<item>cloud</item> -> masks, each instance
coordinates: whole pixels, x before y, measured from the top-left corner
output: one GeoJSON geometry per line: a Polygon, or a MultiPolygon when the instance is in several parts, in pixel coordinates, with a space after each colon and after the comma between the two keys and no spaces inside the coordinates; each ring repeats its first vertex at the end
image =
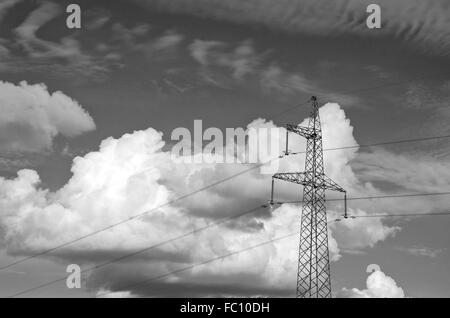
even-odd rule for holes
{"type": "Polygon", "coordinates": [[[131,298],[136,297],[133,295],[129,292],[112,292],[108,290],[104,290],[102,289],[97,292],[96,297],[103,298],[131,298]]]}
{"type": "Polygon", "coordinates": [[[419,256],[424,257],[435,258],[444,251],[442,250],[444,249],[438,249],[422,246],[413,246],[411,247],[396,247],[397,250],[401,251],[414,256],[419,256]]]}
{"type": "Polygon", "coordinates": [[[302,93],[310,94],[310,91],[319,96],[326,95],[330,99],[349,106],[357,105],[361,107],[360,99],[349,95],[333,93],[323,88],[317,83],[308,79],[295,69],[287,70],[279,65],[280,63],[272,58],[269,50],[259,52],[254,46],[253,41],[247,40],[234,44],[217,41],[195,39],[188,47],[192,58],[201,66],[200,76],[204,83],[210,85],[222,88],[228,88],[232,85],[256,85],[257,89],[265,94],[273,96],[274,93],[280,96],[302,93]],[[211,73],[218,74],[222,73],[226,75],[215,79],[212,77],[211,73]]]}
{"type": "Polygon", "coordinates": [[[426,1],[418,0],[380,0],[376,2],[382,7],[382,28],[374,32],[366,27],[367,7],[372,1],[348,0],[339,0],[330,2],[329,0],[285,0],[281,1],[263,0],[249,0],[244,2],[237,0],[222,1],[218,0],[169,0],[134,0],[135,2],[151,9],[164,10],[171,13],[184,14],[248,25],[259,24],[276,30],[280,30],[292,33],[299,33],[326,36],[353,35],[360,36],[388,36],[410,42],[425,50],[430,47],[437,54],[448,55],[450,51],[450,41],[448,37],[448,31],[450,24],[448,17],[450,8],[445,0],[426,1]]]}
{"type": "Polygon", "coordinates": [[[361,103],[359,99],[350,95],[334,93],[320,87],[319,84],[307,79],[298,72],[285,70],[276,64],[278,63],[273,63],[260,70],[260,84],[263,91],[270,93],[275,92],[294,95],[300,92],[304,93],[315,92],[313,93],[320,96],[325,95],[328,100],[332,100],[344,105],[351,106],[358,105],[358,107],[362,107],[361,103]]]}
{"type": "Polygon", "coordinates": [[[83,26],[87,28],[89,30],[95,30],[103,28],[112,18],[112,14],[109,10],[102,8],[93,8],[88,11],[84,16],[83,26]]]}
{"type": "Polygon", "coordinates": [[[102,52],[107,50],[116,54],[124,55],[127,52],[139,53],[154,62],[171,58],[177,53],[177,49],[183,41],[185,36],[176,30],[168,29],[159,34],[151,34],[152,26],[146,23],[138,23],[132,26],[127,26],[119,22],[112,25],[112,39],[111,43],[102,45],[101,50],[102,52]]]}
{"type": "Polygon", "coordinates": [[[19,3],[20,0],[5,0],[0,3],[0,22],[1,22],[3,17],[8,10],[9,9],[18,3],[19,3]]]}
{"type": "Polygon", "coordinates": [[[183,35],[180,34],[169,30],[164,33],[161,37],[157,38],[153,46],[155,50],[166,50],[178,45],[183,39],[183,35]]]}
{"type": "Polygon", "coordinates": [[[49,76],[54,76],[58,78],[67,77],[80,81],[81,76],[83,78],[89,77],[96,80],[102,80],[109,71],[111,66],[109,63],[102,58],[98,58],[85,52],[82,48],[81,42],[77,39],[78,33],[72,33],[62,37],[57,40],[48,40],[46,31],[40,32],[44,27],[49,25],[59,17],[64,14],[64,8],[59,4],[49,1],[38,2],[38,6],[30,12],[23,12],[27,14],[24,19],[15,29],[11,30],[10,38],[6,39],[0,39],[0,54],[3,58],[0,61],[0,70],[9,73],[25,72],[29,71],[38,72],[42,72],[49,76]]]}
{"type": "MultiPolygon", "coordinates": [[[[388,237],[394,236],[400,229],[400,227],[396,226],[389,227],[384,225],[381,219],[373,218],[361,218],[353,220],[352,222],[340,222],[331,224],[333,235],[339,243],[340,249],[353,251],[362,249],[368,247],[372,247],[380,241],[382,241],[388,237]]],[[[356,216],[364,216],[369,214],[366,211],[350,209],[349,214],[356,216]]]]}
{"type": "MultiPolygon", "coordinates": [[[[57,46],[51,42],[37,38],[36,33],[40,28],[58,16],[61,12],[61,7],[55,3],[49,2],[44,2],[42,5],[32,12],[29,15],[14,31],[18,38],[18,43],[22,45],[32,56],[38,57],[42,54],[47,54],[54,55],[58,50],[58,46],[57,46]],[[45,50],[45,52],[38,53],[39,49],[45,50]]],[[[64,51],[68,54],[72,50],[68,50],[61,47],[60,54],[64,51]]]]}
{"type": "Polygon", "coordinates": [[[0,171],[5,172],[9,172],[13,173],[19,170],[19,169],[23,169],[24,167],[28,167],[33,166],[33,163],[28,160],[24,158],[6,158],[4,157],[0,159],[0,171]]]}
{"type": "Polygon", "coordinates": [[[49,93],[47,87],[43,84],[38,84],[32,85],[22,82],[17,85],[6,82],[0,82],[0,109],[2,113],[0,120],[0,150],[4,151],[35,152],[47,150],[51,148],[53,140],[58,134],[70,138],[95,129],[95,125],[93,120],[85,110],[75,101],[63,93],[58,91],[53,93],[49,93]]]}
{"type": "Polygon", "coordinates": [[[135,45],[138,45],[140,39],[148,33],[151,27],[150,25],[145,23],[141,23],[137,24],[132,27],[128,27],[118,22],[112,25],[111,30],[112,34],[113,34],[112,38],[114,42],[118,42],[128,48],[132,49],[136,49],[135,45]]]}
{"type": "MultiPolygon", "coordinates": [[[[65,186],[55,192],[41,188],[39,175],[34,170],[21,170],[15,179],[0,178],[0,233],[4,246],[11,255],[34,254],[145,212],[248,168],[240,164],[200,164],[174,163],[171,152],[162,150],[164,146],[161,133],[150,128],[125,135],[118,139],[108,138],[101,143],[99,150],[73,159],[72,176],[65,186]]],[[[284,204],[273,212],[263,208],[254,213],[164,245],[91,273],[87,281],[87,287],[93,290],[128,291],[135,295],[170,296],[190,293],[198,296],[213,295],[239,295],[243,296],[266,295],[290,296],[295,289],[292,285],[292,278],[296,276],[298,236],[278,241],[175,275],[147,285],[130,288],[130,284],[175,270],[298,231],[300,206],[284,204]]],[[[270,176],[255,170],[173,204],[162,207],[145,215],[53,252],[52,257],[61,261],[86,265],[110,260],[171,238],[179,236],[223,218],[262,204],[270,196],[270,176]]],[[[324,137],[330,147],[354,144],[353,129],[343,110],[336,104],[327,104],[321,108],[324,137]]],[[[339,260],[339,241],[347,232],[362,243],[356,247],[372,246],[378,241],[386,239],[394,231],[380,222],[360,224],[368,229],[363,230],[350,226],[333,228],[329,234],[331,260],[339,260]]],[[[325,162],[328,175],[350,190],[359,188],[358,181],[349,164],[356,155],[356,148],[327,154],[325,162]]],[[[280,182],[277,186],[277,199],[284,200],[298,198],[298,186],[280,182]]],[[[280,163],[280,171],[303,171],[304,158],[289,157],[280,163]]],[[[252,127],[276,127],[273,123],[258,119],[248,125],[252,127]]],[[[304,149],[305,143],[301,137],[291,139],[293,149],[304,149]]],[[[282,132],[278,144],[285,145],[282,132]]],[[[332,207],[329,213],[338,213],[332,207]]]]}
{"type": "Polygon", "coordinates": [[[350,289],[344,288],[339,292],[337,296],[343,298],[404,298],[405,294],[402,288],[398,286],[394,279],[391,278],[381,271],[376,271],[369,275],[366,281],[367,289],[361,290],[354,288],[350,289]]]}
{"type": "Polygon", "coordinates": [[[440,192],[447,187],[450,181],[450,163],[433,158],[424,154],[416,153],[397,154],[383,149],[376,149],[374,151],[362,154],[358,158],[354,165],[362,179],[370,180],[373,182],[388,182],[398,187],[411,191],[424,192],[440,192]]]}
{"type": "Polygon", "coordinates": [[[212,41],[202,40],[196,39],[189,47],[189,49],[193,58],[199,63],[204,66],[206,66],[210,64],[209,60],[209,56],[210,50],[216,47],[220,47],[224,45],[224,43],[219,41],[212,41]]]}
{"type": "Polygon", "coordinates": [[[196,39],[189,47],[192,57],[199,63],[204,66],[214,66],[223,67],[231,70],[234,78],[239,79],[246,75],[254,72],[256,67],[259,63],[261,57],[256,54],[251,40],[247,40],[240,43],[234,48],[231,48],[225,43],[217,41],[207,41],[196,39]]]}
{"type": "Polygon", "coordinates": [[[160,61],[170,59],[177,61],[177,50],[184,39],[184,35],[176,31],[172,30],[167,30],[158,36],[140,43],[134,46],[133,49],[134,50],[142,52],[145,56],[153,61],[160,61]]]}

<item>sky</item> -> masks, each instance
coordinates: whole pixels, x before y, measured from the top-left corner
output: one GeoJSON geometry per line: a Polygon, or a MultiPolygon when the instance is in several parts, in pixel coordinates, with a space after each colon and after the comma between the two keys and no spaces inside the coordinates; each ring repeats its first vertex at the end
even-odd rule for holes
{"type": "MultiPolygon", "coordinates": [[[[450,66],[450,4],[444,0],[381,0],[381,29],[368,29],[366,6],[373,1],[345,0],[246,0],[163,0],[102,1],[0,0],[0,268],[153,209],[157,210],[48,253],[0,271],[0,298],[61,278],[58,282],[22,295],[26,297],[161,297],[252,296],[293,297],[295,293],[298,239],[296,235],[232,256],[143,284],[138,282],[258,244],[299,230],[301,206],[294,204],[259,209],[256,213],[213,227],[83,275],[82,289],[68,289],[65,281],[67,265],[76,263],[85,269],[137,251],[252,208],[270,199],[270,175],[259,168],[172,204],[164,204],[251,167],[256,164],[204,162],[197,163],[175,162],[172,151],[177,141],[170,137],[177,128],[186,128],[194,134],[194,120],[202,120],[203,130],[213,126],[225,134],[226,128],[270,128],[281,133],[274,139],[282,150],[286,123],[307,125],[311,107],[307,102],[313,94],[318,96],[325,148],[355,147],[324,152],[325,173],[347,190],[348,197],[355,197],[450,192],[450,144],[447,138],[374,147],[357,146],[390,141],[449,135],[450,66]],[[66,5],[77,2],[81,9],[81,29],[68,29],[66,5]]],[[[333,297],[450,297],[449,216],[416,217],[358,218],[329,223],[329,241],[333,297]],[[381,270],[371,273],[365,271],[369,264],[377,264],[381,270]]],[[[449,196],[438,195],[349,201],[349,213],[360,216],[379,214],[422,214],[448,212],[449,196]]],[[[276,182],[276,199],[287,201],[301,200],[302,186],[276,182]]],[[[304,155],[283,157],[277,167],[282,172],[304,171],[304,155]]],[[[343,213],[342,201],[327,201],[329,221],[343,213]]],[[[291,151],[304,151],[306,141],[294,136],[289,140],[291,151]]],[[[340,194],[327,191],[327,198],[340,198],[340,194]]]]}

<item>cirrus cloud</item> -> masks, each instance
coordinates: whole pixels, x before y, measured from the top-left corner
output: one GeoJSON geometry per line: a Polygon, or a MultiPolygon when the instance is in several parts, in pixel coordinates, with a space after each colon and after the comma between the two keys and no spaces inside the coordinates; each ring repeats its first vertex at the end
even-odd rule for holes
{"type": "Polygon", "coordinates": [[[153,9],[164,10],[172,13],[192,15],[247,25],[257,24],[266,26],[270,28],[290,32],[326,36],[353,35],[362,36],[387,36],[410,42],[429,52],[430,46],[434,53],[448,56],[450,52],[450,41],[448,36],[450,9],[446,0],[434,0],[430,1],[416,0],[377,0],[382,10],[382,28],[375,31],[368,29],[366,25],[366,7],[374,1],[366,0],[338,0],[334,1],[324,0],[284,0],[280,1],[266,0],[249,0],[245,1],[235,0],[222,1],[214,0],[133,0],[138,4],[153,9]]]}

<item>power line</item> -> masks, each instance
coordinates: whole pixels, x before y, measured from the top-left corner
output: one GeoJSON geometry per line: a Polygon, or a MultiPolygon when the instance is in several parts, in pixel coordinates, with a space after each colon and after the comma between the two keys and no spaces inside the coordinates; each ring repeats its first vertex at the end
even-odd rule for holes
{"type": "MultiPolygon", "coordinates": [[[[10,263],[4,266],[0,267],[0,272],[11,267],[27,261],[34,258],[48,254],[59,249],[70,245],[92,236],[111,229],[122,224],[129,222],[165,207],[183,200],[189,197],[214,187],[242,175],[259,168],[267,164],[272,161],[284,158],[287,155],[280,155],[279,157],[273,158],[263,163],[256,164],[256,165],[225,178],[210,184],[204,187],[179,197],[176,199],[167,202],[154,208],[135,215],[106,227],[99,229],[77,238],[55,246],[54,247],[35,254],[31,255],[10,263]]],[[[450,137],[449,135],[419,138],[398,141],[403,143],[420,141],[424,140],[428,140],[446,138],[450,137]]],[[[353,148],[357,148],[359,146],[345,146],[334,148],[324,149],[324,151],[330,151],[353,148]]],[[[369,144],[365,144],[364,147],[385,145],[385,142],[378,142],[380,143],[369,144]]],[[[305,152],[297,152],[295,153],[289,153],[293,155],[305,152]]],[[[391,144],[397,141],[390,141],[391,144]]],[[[291,202],[295,204],[299,202],[291,202]]]]}
{"type": "MultiPolygon", "coordinates": [[[[261,167],[269,163],[274,160],[280,159],[284,157],[284,155],[268,160],[267,162],[261,163],[213,183],[209,185],[182,196],[151,209],[100,229],[94,231],[82,236],[38,253],[25,257],[17,261],[8,264],[0,268],[1,271],[34,258],[48,254],[56,250],[95,235],[148,214],[162,208],[173,204],[201,192],[221,184],[234,178],[261,167]]],[[[366,91],[385,87],[394,86],[416,81],[421,79],[448,74],[448,72],[444,73],[431,74],[417,78],[399,82],[388,83],[370,87],[349,91],[346,94],[366,91]]],[[[398,141],[403,143],[424,140],[429,140],[441,138],[448,138],[450,136],[447,135],[443,136],[430,137],[398,141]]],[[[309,103],[309,99],[308,101],[274,114],[271,118],[275,118],[283,114],[309,103]]],[[[350,146],[327,149],[323,150],[327,151],[345,149],[357,148],[361,146],[350,146]]],[[[376,143],[372,144],[363,145],[363,147],[378,146],[388,143],[376,143]]],[[[396,141],[389,141],[390,145],[396,141]]],[[[294,154],[304,153],[303,152],[291,153],[294,154]]]]}
{"type": "MultiPolygon", "coordinates": [[[[344,95],[349,94],[360,93],[388,87],[398,86],[418,81],[429,78],[438,77],[442,75],[450,75],[450,72],[440,72],[438,73],[430,74],[414,78],[415,79],[407,79],[403,81],[392,82],[371,86],[365,88],[361,88],[350,90],[345,91],[337,93],[321,94],[316,98],[323,100],[328,97],[328,101],[333,101],[329,98],[334,98],[338,94],[344,95]]],[[[272,118],[276,118],[302,106],[309,102],[309,100],[305,102],[289,108],[273,115],[272,118]]]]}
{"type": "MultiPolygon", "coordinates": [[[[450,191],[449,192],[445,192],[423,193],[402,194],[394,195],[381,195],[377,196],[355,197],[347,197],[346,200],[348,201],[363,200],[380,199],[401,198],[410,197],[414,197],[433,196],[450,195],[450,191]]],[[[286,204],[290,204],[303,203],[303,200],[297,200],[293,201],[274,201],[273,203],[277,205],[286,204]]],[[[326,199],[327,202],[334,201],[343,201],[346,199],[340,198],[333,198],[331,199],[326,199]]]]}
{"type": "MultiPolygon", "coordinates": [[[[289,234],[272,239],[245,248],[240,250],[235,251],[213,258],[197,263],[160,275],[152,277],[142,281],[123,287],[123,289],[127,289],[141,285],[166,277],[179,273],[204,265],[236,255],[259,247],[294,236],[299,234],[299,232],[289,233],[289,234]]],[[[96,299],[112,293],[114,292],[107,292],[96,296],[96,299]]]]}
{"type": "MultiPolygon", "coordinates": [[[[349,146],[340,147],[332,148],[325,148],[324,151],[328,151],[341,150],[359,148],[363,148],[379,146],[388,145],[407,143],[419,142],[426,141],[450,138],[450,135],[441,135],[439,136],[435,136],[419,138],[410,139],[396,140],[394,141],[382,142],[370,144],[365,144],[349,146]]],[[[296,152],[290,152],[289,155],[305,154],[307,152],[303,151],[300,151],[296,152]]]]}
{"type": "Polygon", "coordinates": [[[135,215],[123,220],[103,228],[99,229],[77,238],[43,251],[39,253],[28,256],[19,260],[6,265],[2,267],[0,267],[0,271],[4,270],[13,266],[34,258],[48,254],[56,250],[67,246],[80,241],[87,238],[108,230],[120,225],[141,217],[148,214],[187,198],[191,196],[211,188],[250,171],[258,168],[262,166],[267,163],[263,163],[242,171],[236,174],[230,176],[208,185],[204,187],[170,201],[169,201],[154,208],[141,213],[135,215]]]}
{"type": "MultiPolygon", "coordinates": [[[[234,178],[245,174],[253,170],[257,169],[274,160],[280,159],[286,156],[282,155],[271,159],[266,162],[258,164],[254,166],[244,170],[199,189],[158,206],[154,208],[135,215],[106,227],[99,229],[77,238],[66,242],[49,249],[43,251],[23,258],[8,264],[4,266],[0,267],[0,271],[4,270],[34,258],[48,254],[56,250],[78,242],[82,240],[113,228],[120,225],[141,217],[155,211],[185,199],[196,194],[221,184],[234,178]]],[[[444,136],[439,136],[422,138],[418,138],[407,140],[401,140],[402,143],[413,142],[420,140],[428,140],[446,138],[450,137],[448,134],[444,136]]],[[[345,146],[336,148],[324,149],[324,151],[338,150],[341,149],[357,148],[359,146],[345,146]]],[[[383,145],[387,143],[379,143],[369,144],[363,145],[366,147],[383,145]]],[[[304,153],[303,151],[289,154],[295,154],[304,153]]],[[[388,143],[393,143],[396,141],[391,141],[388,143]]]]}
{"type": "MultiPolygon", "coordinates": [[[[448,72],[440,72],[438,73],[430,74],[422,76],[412,79],[408,79],[403,81],[391,82],[386,83],[372,86],[371,87],[355,89],[353,90],[349,90],[339,93],[340,94],[351,94],[364,92],[382,88],[397,86],[406,84],[410,83],[429,78],[436,77],[443,75],[450,75],[450,73],[448,72]]],[[[336,94],[331,93],[329,94],[322,94],[324,95],[317,97],[321,99],[327,96],[327,95],[332,97],[336,94]]]]}
{"type": "MultiPolygon", "coordinates": [[[[239,250],[235,251],[213,258],[197,263],[172,271],[156,276],[151,277],[147,279],[125,286],[120,289],[125,290],[129,290],[129,289],[140,285],[144,285],[153,281],[157,280],[195,268],[204,265],[236,255],[259,247],[269,244],[273,242],[282,240],[299,234],[299,232],[295,232],[282,236],[239,250]]],[[[450,215],[450,212],[444,213],[415,214],[414,216],[425,216],[446,215],[450,215]]],[[[113,291],[109,291],[95,296],[98,298],[114,293],[113,291]]],[[[398,214],[393,216],[399,217],[404,216],[412,216],[409,214],[398,214]]],[[[341,219],[338,219],[327,222],[332,223],[341,221],[341,219]]],[[[358,218],[365,217],[367,216],[352,216],[353,219],[358,218]]],[[[384,217],[387,215],[381,215],[375,216],[372,217],[384,217]]]]}
{"type": "Polygon", "coordinates": [[[290,107],[288,108],[271,116],[271,118],[275,118],[279,117],[296,109],[309,103],[310,102],[309,98],[308,100],[299,104],[294,105],[296,106],[290,107]]]}
{"type": "MultiPolygon", "coordinates": [[[[151,250],[153,249],[175,241],[201,232],[212,227],[220,225],[237,218],[254,213],[262,208],[267,208],[268,204],[262,204],[250,209],[238,213],[201,227],[167,240],[162,241],[144,248],[121,256],[83,270],[79,273],[85,273],[94,271],[107,266],[111,264],[116,263],[151,250]]],[[[405,197],[416,196],[441,195],[450,194],[450,192],[444,192],[440,193],[407,194],[404,195],[388,196],[380,196],[376,197],[372,196],[347,198],[347,200],[377,199],[389,197],[405,197]]],[[[61,281],[65,281],[66,277],[62,277],[52,281],[39,285],[10,296],[10,297],[14,297],[34,291],[61,281]]],[[[292,203],[301,203],[302,201],[295,201],[290,202],[275,202],[275,204],[292,203]]],[[[348,218],[372,217],[372,215],[362,216],[353,216],[353,215],[348,218]]],[[[375,217],[381,217],[390,216],[392,215],[373,215],[375,217]]],[[[342,200],[344,199],[331,199],[334,201],[342,200]]],[[[332,222],[340,221],[342,219],[336,219],[332,222]]],[[[402,214],[401,216],[410,216],[407,214],[402,214]]],[[[417,216],[417,214],[413,214],[413,216],[417,216]]],[[[398,215],[393,214],[393,216],[398,216],[398,215]]]]}
{"type": "MultiPolygon", "coordinates": [[[[199,266],[214,262],[215,261],[224,259],[231,256],[239,254],[252,249],[266,245],[275,241],[279,241],[295,235],[299,235],[299,232],[289,233],[289,234],[254,245],[243,249],[225,254],[211,259],[187,266],[177,270],[166,273],[161,275],[155,276],[140,282],[125,286],[123,289],[127,289],[169,276],[192,269],[199,266]]],[[[354,215],[348,218],[351,219],[370,217],[390,217],[388,216],[397,217],[409,217],[416,216],[414,217],[425,216],[440,216],[449,215],[450,217],[450,212],[443,212],[441,213],[433,213],[411,214],[390,214],[368,215],[354,215]]],[[[29,289],[17,293],[8,297],[9,298],[13,298],[30,292],[50,285],[55,283],[67,279],[64,277],[29,289]]],[[[331,220],[327,223],[332,223],[342,221],[342,219],[337,219],[331,220]]],[[[109,294],[114,292],[107,292],[96,296],[97,297],[102,297],[109,294]]]]}
{"type": "Polygon", "coordinates": [[[396,217],[418,217],[439,216],[446,216],[450,215],[450,212],[436,212],[434,213],[418,213],[398,214],[381,214],[361,215],[349,215],[348,218],[353,218],[351,219],[360,218],[375,218],[396,217]]]}
{"type": "MultiPolygon", "coordinates": [[[[138,283],[140,284],[168,276],[177,273],[188,270],[188,269],[192,268],[209,263],[235,255],[251,249],[265,245],[278,240],[292,236],[299,233],[290,233],[290,234],[280,237],[252,246],[246,248],[241,250],[232,252],[203,262],[194,264],[184,268],[162,275],[157,276],[143,282],[138,283]]],[[[66,276],[41,285],[22,291],[8,297],[9,298],[13,298],[30,292],[50,285],[55,283],[66,279],[66,276]]],[[[134,287],[134,283],[133,285],[127,286],[126,288],[134,287]]]]}

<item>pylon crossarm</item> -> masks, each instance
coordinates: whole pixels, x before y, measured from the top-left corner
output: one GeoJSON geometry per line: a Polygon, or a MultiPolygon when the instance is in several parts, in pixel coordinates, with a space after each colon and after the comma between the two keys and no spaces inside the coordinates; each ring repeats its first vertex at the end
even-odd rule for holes
{"type": "Polygon", "coordinates": [[[295,172],[293,173],[278,173],[272,176],[274,179],[278,179],[302,185],[311,185],[315,188],[321,188],[327,190],[342,192],[347,192],[330,178],[324,175],[318,176],[315,178],[313,178],[313,174],[310,172],[295,172]]]}
{"type": "Polygon", "coordinates": [[[323,188],[326,188],[324,189],[334,191],[341,192],[346,192],[346,190],[344,189],[331,179],[325,175],[323,177],[323,188]]]}
{"type": "Polygon", "coordinates": [[[292,173],[277,173],[273,175],[273,178],[298,184],[304,185],[307,183],[306,179],[306,174],[303,172],[296,172],[292,173]]]}
{"type": "Polygon", "coordinates": [[[307,139],[310,139],[320,135],[315,129],[307,127],[297,126],[289,124],[287,124],[287,130],[291,132],[293,132],[307,139]]]}

